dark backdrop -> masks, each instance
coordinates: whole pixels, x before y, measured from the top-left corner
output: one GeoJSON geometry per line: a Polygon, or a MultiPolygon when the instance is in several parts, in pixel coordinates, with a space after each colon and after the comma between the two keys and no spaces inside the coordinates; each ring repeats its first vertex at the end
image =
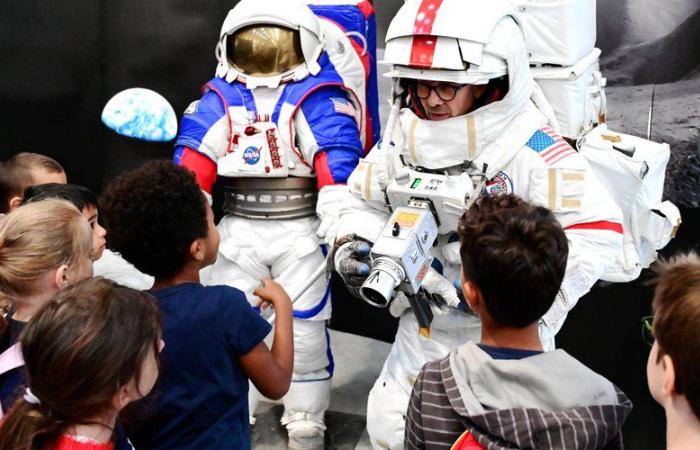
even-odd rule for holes
{"type": "MultiPolygon", "coordinates": [[[[106,181],[126,168],[134,167],[146,160],[170,156],[172,145],[140,142],[120,137],[106,130],[100,123],[101,108],[112,95],[128,87],[146,87],[161,93],[171,102],[179,115],[190,101],[198,97],[200,87],[213,73],[215,62],[213,50],[221,22],[232,5],[231,1],[159,0],[138,1],[122,0],[3,0],[0,6],[0,160],[20,151],[35,151],[53,156],[65,166],[70,181],[100,190],[106,181]]],[[[559,344],[586,364],[611,379],[633,399],[635,408],[625,429],[628,447],[635,449],[663,449],[664,423],[662,411],[648,395],[644,368],[648,351],[640,338],[640,318],[650,311],[651,288],[639,282],[598,287],[578,303],[558,337],[559,344]]],[[[333,328],[392,341],[397,323],[385,311],[377,310],[349,297],[335,281],[333,328]]],[[[683,225],[668,254],[677,249],[695,248],[697,242],[698,210],[685,210],[683,225]]],[[[388,11],[400,2],[387,0],[379,9],[380,29],[385,29],[388,11]]]]}

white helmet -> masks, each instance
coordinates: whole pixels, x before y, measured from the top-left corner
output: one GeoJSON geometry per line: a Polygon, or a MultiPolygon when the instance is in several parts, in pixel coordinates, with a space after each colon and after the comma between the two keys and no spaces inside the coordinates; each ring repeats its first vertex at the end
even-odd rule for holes
{"type": "Polygon", "coordinates": [[[277,87],[281,82],[301,80],[310,74],[315,76],[320,70],[318,60],[322,51],[323,33],[317,17],[305,4],[298,0],[241,0],[228,14],[222,26],[219,41],[216,47],[217,66],[216,75],[225,79],[229,82],[238,79],[252,89],[258,86],[277,87]],[[240,41],[239,54],[227,54],[240,41]]]}
{"type": "Polygon", "coordinates": [[[392,71],[386,74],[391,77],[445,81],[463,84],[486,84],[492,79],[501,77],[507,74],[508,51],[513,27],[511,23],[510,32],[505,32],[503,23],[517,21],[512,5],[504,0],[407,0],[392,21],[387,31],[385,56],[382,63],[392,65],[392,71]]]}

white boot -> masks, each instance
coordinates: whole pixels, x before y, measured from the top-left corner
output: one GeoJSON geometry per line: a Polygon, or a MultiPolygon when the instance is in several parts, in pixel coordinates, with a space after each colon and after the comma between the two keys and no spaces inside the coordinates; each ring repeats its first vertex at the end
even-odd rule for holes
{"type": "Polygon", "coordinates": [[[285,410],[281,420],[282,425],[286,426],[288,433],[288,450],[323,450],[325,447],[325,431],[326,429],[323,418],[323,413],[317,414],[302,412],[290,412],[285,410]]]}

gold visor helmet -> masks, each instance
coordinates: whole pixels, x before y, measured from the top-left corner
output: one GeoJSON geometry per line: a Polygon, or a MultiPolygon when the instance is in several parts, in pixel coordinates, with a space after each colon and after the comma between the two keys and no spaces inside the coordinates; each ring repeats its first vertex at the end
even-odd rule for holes
{"type": "Polygon", "coordinates": [[[304,56],[302,51],[299,32],[283,26],[268,24],[257,24],[242,28],[229,37],[227,44],[227,55],[232,65],[242,74],[255,77],[264,77],[282,75],[296,68],[305,62],[304,56]]]}

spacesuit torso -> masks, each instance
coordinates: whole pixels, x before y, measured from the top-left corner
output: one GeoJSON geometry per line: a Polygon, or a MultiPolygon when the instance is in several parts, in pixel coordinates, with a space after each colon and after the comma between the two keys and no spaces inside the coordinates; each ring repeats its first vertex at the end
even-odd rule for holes
{"type": "MultiPolygon", "coordinates": [[[[552,349],[554,336],[563,323],[567,313],[598,279],[620,248],[622,240],[621,212],[592,172],[587,162],[547,125],[547,118],[527,99],[527,105],[518,113],[501,117],[501,127],[489,123],[482,111],[439,122],[432,122],[418,118],[411,110],[405,109],[400,112],[400,126],[389,147],[395,172],[399,174],[405,165],[419,166],[424,173],[446,173],[472,185],[473,195],[513,193],[532,203],[547,207],[554,212],[569,238],[569,256],[565,278],[552,308],[542,319],[540,330],[544,348],[552,349]],[[465,172],[470,177],[458,177],[465,172]]],[[[461,305],[430,305],[434,315],[429,338],[419,335],[419,325],[412,311],[392,305],[392,313],[400,316],[399,330],[383,370],[370,396],[368,407],[368,424],[383,422],[385,429],[370,429],[370,436],[395,436],[401,443],[402,427],[399,414],[395,425],[389,417],[405,410],[415,377],[425,363],[442,358],[452,349],[467,341],[480,339],[480,321],[461,305]]],[[[380,181],[387,172],[387,156],[378,145],[363,159],[348,180],[348,186],[358,200],[342,217],[340,235],[351,231],[371,242],[375,241],[389,217],[389,208],[380,181]]],[[[432,268],[441,275],[448,286],[460,279],[461,263],[456,229],[441,230],[433,254],[432,268]]],[[[417,185],[421,198],[430,198],[431,190],[417,185]]]]}

